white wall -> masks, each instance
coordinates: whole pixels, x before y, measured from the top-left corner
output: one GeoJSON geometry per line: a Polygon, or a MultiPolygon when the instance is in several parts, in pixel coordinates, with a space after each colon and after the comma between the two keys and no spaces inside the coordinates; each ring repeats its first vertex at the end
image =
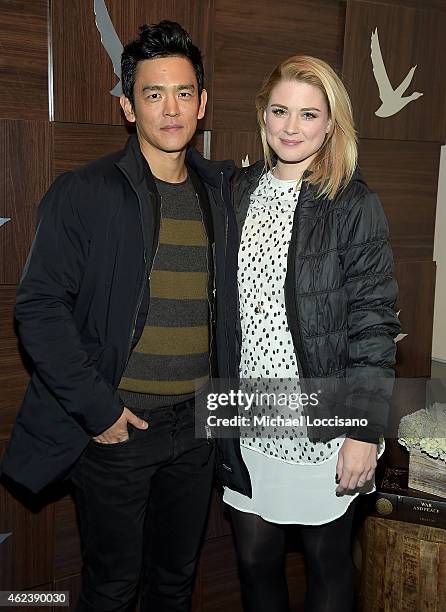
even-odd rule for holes
{"type": "Polygon", "coordinates": [[[446,145],[441,148],[441,154],[437,203],[434,248],[434,259],[437,265],[434,318],[433,334],[432,355],[433,359],[437,359],[446,362],[446,145]]]}

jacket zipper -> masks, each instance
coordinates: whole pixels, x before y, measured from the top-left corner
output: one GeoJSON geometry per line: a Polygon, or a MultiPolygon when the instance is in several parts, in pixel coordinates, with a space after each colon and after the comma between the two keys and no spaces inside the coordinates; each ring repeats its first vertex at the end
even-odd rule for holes
{"type": "MultiPolygon", "coordinates": [[[[225,260],[226,258],[227,246],[228,223],[228,216],[229,215],[225,214],[225,247],[224,251],[225,255],[225,260]]],[[[223,205],[224,205],[223,186],[224,179],[224,175],[222,171],[220,172],[221,178],[220,193],[223,205]]],[[[224,209],[226,213],[227,212],[225,207],[224,209]]]]}
{"type": "Polygon", "coordinates": [[[299,345],[303,350],[303,340],[302,333],[297,306],[297,292],[295,280],[295,264],[297,245],[298,223],[298,218],[301,210],[299,209],[302,191],[302,187],[299,196],[293,221],[292,237],[290,241],[288,259],[292,258],[292,266],[293,276],[291,280],[292,282],[292,291],[287,291],[287,285],[285,279],[285,305],[288,324],[292,337],[298,370],[299,378],[303,379],[303,368],[296,342],[293,322],[297,329],[299,345]],[[287,293],[291,295],[291,302],[287,298],[287,293]],[[291,313],[287,307],[287,303],[290,305],[291,313]]]}
{"type": "MultiPolygon", "coordinates": [[[[139,298],[135,314],[129,343],[128,352],[126,363],[127,366],[129,360],[131,351],[131,347],[136,329],[136,323],[139,312],[141,306],[143,294],[145,286],[146,276],[147,274],[147,281],[150,288],[150,283],[151,275],[156,256],[159,248],[159,231],[156,249],[152,259],[151,265],[149,271],[148,269],[145,249],[144,252],[144,258],[145,268],[144,281],[141,289],[139,298]]],[[[162,198],[160,195],[160,211],[162,211],[162,198]]],[[[150,303],[150,293],[149,295],[149,305],[150,303]]],[[[160,213],[160,219],[162,216],[160,213]]]]}
{"type": "MultiPolygon", "coordinates": [[[[159,247],[159,230],[158,233],[158,238],[156,250],[151,263],[150,271],[148,271],[146,248],[145,240],[144,239],[145,231],[142,213],[142,203],[138,193],[133,184],[127,172],[123,168],[118,166],[119,170],[123,173],[134,192],[138,200],[140,213],[140,220],[143,238],[144,275],[133,320],[133,322],[129,339],[127,355],[125,365],[123,371],[124,372],[129,360],[131,352],[131,348],[136,328],[136,323],[140,307],[141,307],[142,299],[146,281],[149,283],[155,257],[159,247]]],[[[161,206],[162,204],[161,198],[160,196],[161,206]]]]}
{"type": "MultiPolygon", "coordinates": [[[[208,249],[212,248],[209,242],[209,236],[208,239],[208,244],[206,250],[206,265],[208,277],[207,293],[208,311],[209,311],[210,323],[211,329],[212,327],[212,322],[213,312],[211,303],[209,297],[209,283],[210,273],[209,264],[208,249]]],[[[209,354],[209,370],[211,373],[211,367],[212,345],[212,329],[210,331],[209,354]]],[[[197,203],[200,211],[202,222],[203,228],[205,228],[203,212],[200,205],[199,198],[198,194],[196,194],[197,203]]]]}
{"type": "MultiPolygon", "coordinates": [[[[223,285],[225,291],[226,289],[226,269],[227,251],[228,229],[228,212],[225,205],[223,194],[223,189],[224,175],[222,171],[220,171],[221,177],[220,193],[225,213],[225,234],[224,257],[224,276],[223,285]]],[[[229,345],[227,325],[226,318],[225,320],[225,337],[226,343],[227,355],[229,355],[229,345]]],[[[229,376],[229,371],[227,373],[229,376]]]]}
{"type": "MultiPolygon", "coordinates": [[[[210,275],[208,250],[213,247],[210,245],[209,236],[207,236],[206,259],[206,264],[208,280],[207,289],[207,297],[209,317],[209,352],[208,357],[209,371],[209,375],[211,379],[212,371],[211,365],[212,349],[213,319],[213,312],[211,303],[209,297],[209,283],[210,275]]],[[[203,212],[201,208],[198,194],[196,194],[197,204],[200,211],[202,222],[203,227],[206,234],[203,212]]],[[[206,434],[206,438],[208,442],[212,437],[210,426],[206,423],[205,428],[206,434]]]]}
{"type": "Polygon", "coordinates": [[[163,200],[162,196],[160,194],[160,227],[158,232],[158,236],[157,243],[154,255],[153,256],[150,269],[148,275],[148,280],[150,281],[156,256],[159,249],[160,239],[159,240],[159,235],[161,227],[162,218],[163,200]]]}
{"type": "Polygon", "coordinates": [[[131,346],[133,341],[134,335],[136,328],[136,323],[138,315],[141,305],[145,286],[147,267],[146,254],[144,249],[144,280],[140,291],[136,309],[134,316],[132,327],[132,330],[130,335],[127,354],[126,363],[125,367],[127,366],[130,356],[131,350],[131,346]]]}

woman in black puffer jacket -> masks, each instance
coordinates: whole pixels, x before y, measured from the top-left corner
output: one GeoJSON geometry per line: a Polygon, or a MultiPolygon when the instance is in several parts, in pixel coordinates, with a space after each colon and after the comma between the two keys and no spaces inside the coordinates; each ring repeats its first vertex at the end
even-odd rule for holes
{"type": "Polygon", "coordinates": [[[357,144],[348,94],[334,71],[323,61],[307,56],[294,56],[275,68],[257,96],[256,106],[265,159],[240,171],[232,186],[240,241],[238,257],[228,258],[229,282],[234,282],[228,293],[237,296],[238,315],[229,336],[235,336],[234,367],[244,389],[254,390],[251,380],[263,391],[288,394],[286,405],[263,405],[257,396],[256,414],[244,412],[250,422],[239,439],[219,440],[220,472],[225,487],[224,500],[230,507],[237,549],[245,611],[288,611],[288,597],[284,569],[284,524],[299,524],[303,540],[308,576],[306,611],[348,612],[352,608],[353,586],[350,540],[354,501],[358,494],[371,492],[377,459],[382,453],[386,410],[395,357],[395,338],[400,326],[393,308],[397,295],[387,222],[378,197],[368,188],[357,170],[357,144]],[[295,400],[304,390],[317,389],[331,399],[335,382],[337,402],[322,402],[316,407],[295,400]],[[310,416],[327,417],[330,427],[312,427],[310,416]],[[338,409],[343,411],[344,423],[336,420],[338,409]],[[359,424],[344,417],[363,417],[359,424]]]}

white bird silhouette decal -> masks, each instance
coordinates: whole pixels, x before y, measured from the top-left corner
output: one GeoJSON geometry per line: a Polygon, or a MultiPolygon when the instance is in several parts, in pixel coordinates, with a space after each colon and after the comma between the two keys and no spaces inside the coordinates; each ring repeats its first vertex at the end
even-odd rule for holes
{"type": "Polygon", "coordinates": [[[105,0],[94,0],[94,4],[95,22],[98,30],[101,36],[101,41],[112,62],[114,73],[120,80],[110,92],[114,96],[118,97],[122,94],[121,71],[121,58],[123,46],[117,34],[108,12],[107,8],[105,4],[105,0]]]}
{"type": "Polygon", "coordinates": [[[6,539],[12,535],[12,532],[7,532],[9,533],[1,533],[0,536],[0,544],[2,544],[6,539]]]}
{"type": "MultiPolygon", "coordinates": [[[[400,341],[405,338],[408,334],[403,333],[399,333],[394,339],[395,344],[396,343],[400,341]]],[[[399,315],[401,311],[400,309],[396,314],[399,319],[399,315]]]]}
{"type": "Polygon", "coordinates": [[[0,227],[5,224],[12,219],[10,218],[0,218],[0,227]]]}
{"type": "Polygon", "coordinates": [[[375,115],[382,117],[388,117],[394,115],[412,101],[417,99],[423,95],[423,93],[415,92],[408,96],[403,97],[403,95],[411,83],[417,65],[413,66],[399,86],[395,90],[392,86],[388,77],[383,60],[379,42],[378,31],[377,26],[371,36],[371,57],[374,75],[378,86],[380,99],[382,103],[380,107],[375,111],[375,115]]]}

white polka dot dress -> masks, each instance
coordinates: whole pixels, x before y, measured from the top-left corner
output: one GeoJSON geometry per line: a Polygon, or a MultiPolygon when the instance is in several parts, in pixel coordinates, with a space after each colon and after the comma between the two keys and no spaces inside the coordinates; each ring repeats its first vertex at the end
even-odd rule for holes
{"type": "MultiPolygon", "coordinates": [[[[260,391],[291,394],[299,392],[298,369],[292,339],[287,321],[284,293],[288,250],[299,192],[294,181],[281,181],[268,173],[263,175],[251,199],[241,238],[238,266],[238,281],[242,335],[240,374],[243,383],[253,391],[254,380],[260,391]]],[[[337,438],[327,443],[311,443],[304,427],[278,428],[257,426],[245,428],[241,436],[241,452],[250,474],[253,490],[251,499],[226,487],[223,498],[226,503],[240,510],[260,515],[265,519],[277,523],[322,524],[340,517],[358,493],[337,497],[335,478],[338,451],[345,439],[337,438]]],[[[295,418],[304,414],[301,406],[277,406],[256,407],[259,416],[267,411],[269,416],[281,415],[285,418],[295,418]]],[[[360,492],[374,491],[373,483],[367,483],[360,492]]]]}

